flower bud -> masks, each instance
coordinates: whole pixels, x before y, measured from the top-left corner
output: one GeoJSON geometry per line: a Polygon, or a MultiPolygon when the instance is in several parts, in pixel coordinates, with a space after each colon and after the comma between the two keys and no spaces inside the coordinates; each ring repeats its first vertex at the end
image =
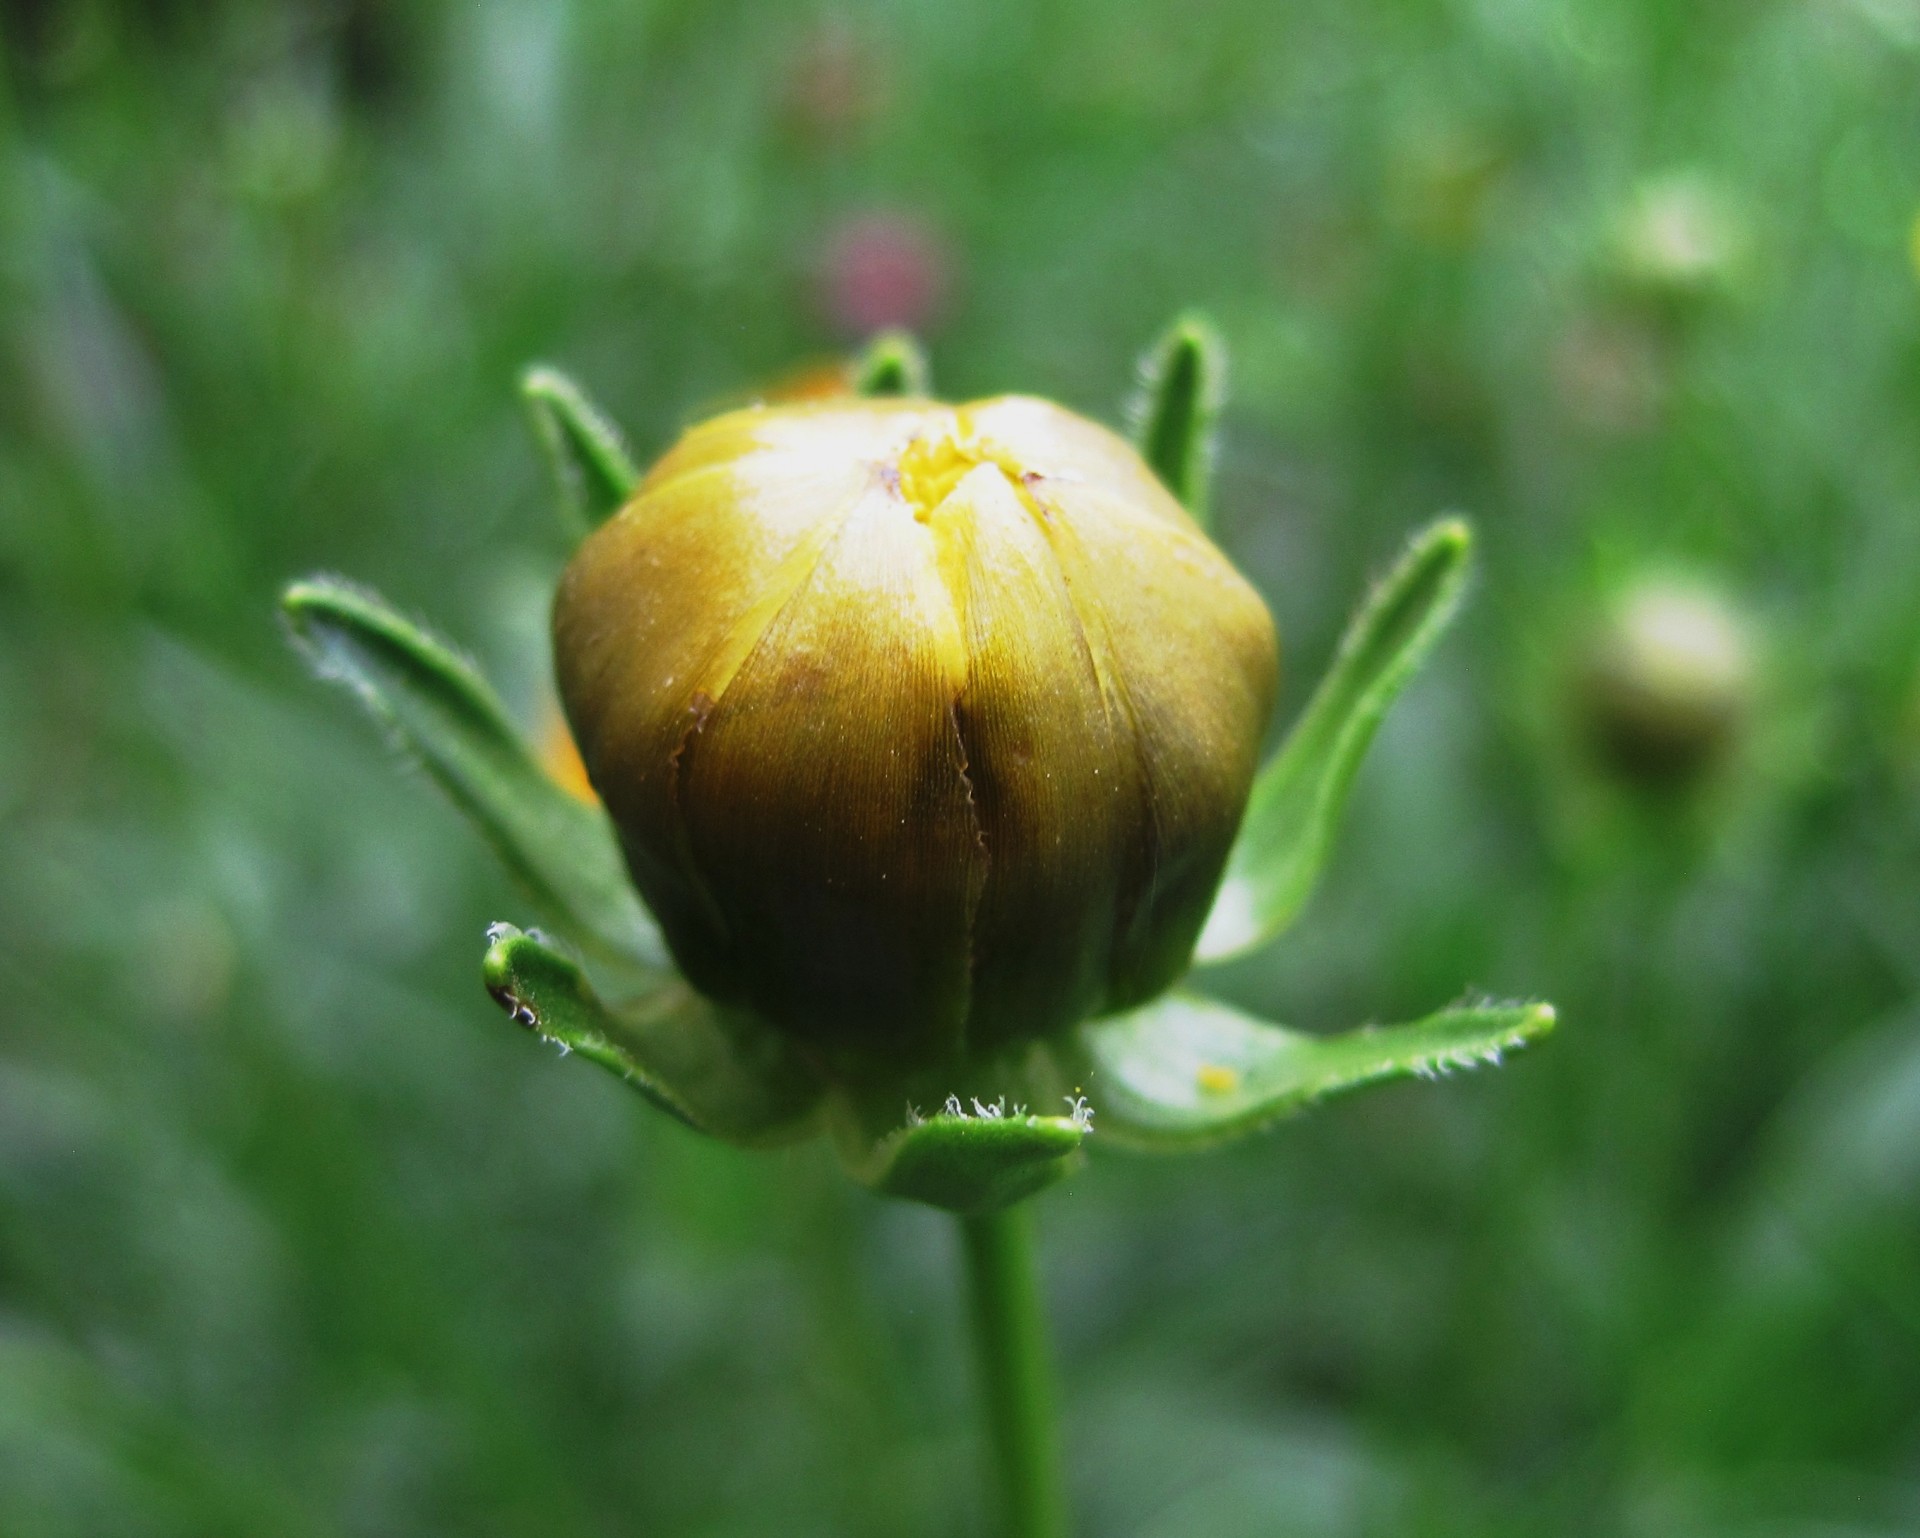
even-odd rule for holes
{"type": "Polygon", "coordinates": [[[1043,400],[1005,397],[960,407],[908,399],[811,403],[737,411],[692,429],[647,476],[627,507],[585,541],[560,583],[554,621],[560,692],[593,783],[615,821],[631,871],[688,979],[711,997],[747,1008],[841,1062],[911,1063],[992,1050],[1155,995],[1185,967],[1243,811],[1278,679],[1276,635],[1262,602],[1122,439],[1043,400]]]}
{"type": "Polygon", "coordinates": [[[1732,746],[1746,715],[1751,687],[1751,654],[1746,630],[1720,593],[1675,579],[1649,578],[1628,589],[1591,643],[1583,692],[1589,729],[1597,751],[1624,777],[1656,785],[1683,783],[1718,759],[1732,746]]]}

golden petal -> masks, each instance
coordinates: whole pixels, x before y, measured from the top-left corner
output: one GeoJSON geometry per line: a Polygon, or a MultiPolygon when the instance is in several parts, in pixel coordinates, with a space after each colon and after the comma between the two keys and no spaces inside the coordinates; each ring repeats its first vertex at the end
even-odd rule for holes
{"type": "Polygon", "coordinates": [[[1139,761],[1153,843],[1150,867],[1136,884],[1137,903],[1122,920],[1110,1004],[1125,1004],[1159,991],[1185,966],[1239,823],[1277,684],[1277,646],[1270,617],[1257,594],[1198,530],[1173,524],[1092,484],[1041,480],[1032,485],[1033,496],[1053,514],[1046,523],[1110,698],[1117,701],[1139,761]]]}
{"type": "Polygon", "coordinates": [[[713,918],[684,860],[671,798],[678,750],[720,684],[715,675],[743,654],[771,618],[770,596],[791,592],[805,576],[843,513],[872,485],[871,470],[848,461],[787,477],[769,470],[762,456],[733,466],[716,465],[645,493],[591,536],[563,577],[555,608],[556,659],[561,692],[591,778],[619,828],[638,882],[674,944],[713,918]]]}
{"type": "Polygon", "coordinates": [[[968,1011],[968,935],[987,866],[953,709],[966,664],[960,622],[938,570],[933,535],[894,492],[885,488],[860,500],[685,746],[679,766],[679,802],[692,859],[720,907],[729,945],[710,971],[690,957],[689,973],[703,990],[744,999],[823,1044],[860,1043],[906,1056],[924,1053],[931,1039],[957,1043],[968,1011]]]}
{"type": "Polygon", "coordinates": [[[940,543],[943,574],[963,616],[970,667],[957,712],[987,854],[987,880],[975,921],[971,1040],[985,1044],[1062,1029],[1097,1009],[1105,995],[1123,874],[1141,860],[1137,775],[1130,746],[1115,730],[1060,567],[1033,512],[997,464],[983,464],[969,472],[928,520],[940,543]]]}
{"type": "Polygon", "coordinates": [[[641,485],[643,495],[684,475],[715,465],[733,466],[769,454],[793,456],[782,468],[798,463],[827,467],[890,461],[921,424],[928,408],[927,402],[831,400],[811,403],[751,407],[727,413],[691,428],[648,472],[641,485]]]}
{"type": "Polygon", "coordinates": [[[1015,460],[1024,471],[1055,481],[1089,485],[1106,492],[1117,501],[1154,520],[1188,528],[1197,527],[1127,441],[1108,429],[1042,398],[1006,395],[962,408],[977,437],[994,451],[991,457],[1015,460]]]}

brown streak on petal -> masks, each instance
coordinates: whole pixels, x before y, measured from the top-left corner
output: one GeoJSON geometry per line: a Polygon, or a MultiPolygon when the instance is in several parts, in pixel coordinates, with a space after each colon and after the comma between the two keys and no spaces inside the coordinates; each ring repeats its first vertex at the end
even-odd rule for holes
{"type": "Polygon", "coordinates": [[[965,1053],[970,1045],[973,1003],[978,962],[977,925],[982,901],[992,869],[992,857],[981,816],[963,722],[960,698],[956,696],[948,711],[958,758],[957,771],[965,790],[967,811],[980,858],[978,873],[970,885],[965,917],[966,955],[964,1006],[960,1012],[961,1021],[959,1051],[965,1053]]]}

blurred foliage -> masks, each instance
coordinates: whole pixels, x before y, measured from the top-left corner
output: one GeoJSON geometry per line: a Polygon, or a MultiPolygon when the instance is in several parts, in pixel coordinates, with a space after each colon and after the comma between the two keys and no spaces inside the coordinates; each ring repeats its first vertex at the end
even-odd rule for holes
{"type": "Polygon", "coordinates": [[[817,366],[875,323],[919,325],[949,393],[1028,389],[1116,419],[1135,352],[1182,306],[1207,309],[1234,351],[1216,525],[1280,618],[1295,709],[1368,575],[1439,508],[1476,517],[1488,568],[1465,623],[1380,737],[1331,881],[1289,947],[1221,974],[1243,1003],[1304,1025],[1420,1015],[1459,983],[1557,1001],[1561,1033],[1502,1072],[1332,1108],[1235,1153],[1163,1165],[1101,1157],[1040,1203],[1049,1296],[1061,1328],[1071,1475],[1088,1532],[1119,1535],[1894,1534],[1920,1529],[1920,299],[1920,7],[1911,0],[1412,0],[800,5],[6,0],[0,19],[0,1243],[0,1532],[20,1536],[976,1532],[981,1503],[947,1227],[848,1190],[817,1148],[758,1158],[698,1140],[501,1024],[474,976],[485,923],[526,909],[424,782],[400,783],[345,701],[307,683],[272,622],[277,583],[314,567],[354,571],[470,645],[530,723],[547,713],[544,602],[562,547],[514,386],[528,361],[560,362],[618,414],[644,459],[701,411],[817,366]],[[1656,564],[1720,586],[1761,648],[1749,729],[1711,778],[1677,792],[1616,783],[1580,747],[1579,659],[1610,594],[1656,564]]]}

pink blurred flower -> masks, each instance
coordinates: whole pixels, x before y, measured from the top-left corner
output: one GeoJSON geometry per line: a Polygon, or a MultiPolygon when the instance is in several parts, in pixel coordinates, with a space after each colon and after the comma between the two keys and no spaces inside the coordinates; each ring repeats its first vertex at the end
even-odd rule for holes
{"type": "Polygon", "coordinates": [[[945,242],[921,219],[901,212],[877,212],[855,216],[840,224],[827,239],[821,273],[820,300],[828,318],[839,331],[858,338],[894,326],[921,333],[931,329],[943,306],[949,287],[950,260],[945,242]]]}

